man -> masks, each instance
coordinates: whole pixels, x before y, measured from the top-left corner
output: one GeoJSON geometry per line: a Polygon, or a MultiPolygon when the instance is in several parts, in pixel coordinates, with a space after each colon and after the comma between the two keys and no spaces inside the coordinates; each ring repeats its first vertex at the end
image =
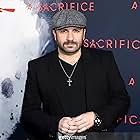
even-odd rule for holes
{"type": "Polygon", "coordinates": [[[39,136],[38,140],[49,137],[49,139],[54,139],[58,131],[58,135],[62,134],[79,134],[83,132],[91,132],[112,131],[116,124],[117,119],[122,116],[126,114],[128,109],[129,103],[129,97],[125,88],[124,83],[121,77],[114,59],[113,54],[109,51],[105,51],[101,50],[84,48],[82,43],[85,38],[86,30],[86,17],[81,13],[77,11],[73,10],[63,10],[56,13],[53,17],[52,22],[53,33],[58,49],[42,57],[35,60],[30,61],[28,67],[27,82],[26,80],[25,94],[22,111],[21,122],[25,128],[31,132],[35,137],[39,136]]]}

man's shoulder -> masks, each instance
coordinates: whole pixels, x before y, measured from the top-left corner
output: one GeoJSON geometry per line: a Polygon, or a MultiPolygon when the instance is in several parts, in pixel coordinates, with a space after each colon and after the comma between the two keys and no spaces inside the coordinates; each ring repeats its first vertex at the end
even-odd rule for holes
{"type": "Polygon", "coordinates": [[[95,55],[100,57],[101,55],[101,57],[104,56],[109,56],[113,54],[111,50],[106,50],[93,48],[85,48],[85,49],[90,55],[95,56],[95,55]]]}
{"type": "Polygon", "coordinates": [[[37,58],[29,61],[28,63],[32,65],[40,65],[45,63],[45,64],[49,62],[50,62],[50,60],[54,59],[55,54],[56,56],[57,51],[55,50],[43,56],[37,58]]]}
{"type": "Polygon", "coordinates": [[[99,49],[93,48],[85,48],[84,51],[85,49],[84,53],[85,52],[83,55],[84,60],[87,61],[87,60],[93,62],[93,61],[99,64],[105,64],[105,65],[110,63],[115,60],[114,56],[112,51],[108,50],[99,49]]]}

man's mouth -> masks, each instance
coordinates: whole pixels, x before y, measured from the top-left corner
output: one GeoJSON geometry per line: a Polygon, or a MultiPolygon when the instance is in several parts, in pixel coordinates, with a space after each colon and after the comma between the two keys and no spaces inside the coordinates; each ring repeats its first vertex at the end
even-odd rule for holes
{"type": "Polygon", "coordinates": [[[74,43],[72,44],[64,44],[67,46],[72,47],[77,44],[74,43]]]}

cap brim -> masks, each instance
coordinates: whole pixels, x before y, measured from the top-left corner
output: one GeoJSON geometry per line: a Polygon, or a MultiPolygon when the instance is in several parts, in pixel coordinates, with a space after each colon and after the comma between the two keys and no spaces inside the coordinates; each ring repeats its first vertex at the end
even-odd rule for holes
{"type": "Polygon", "coordinates": [[[74,27],[85,28],[87,26],[81,25],[63,25],[65,26],[56,27],[52,28],[58,30],[69,27],[74,27]]]}

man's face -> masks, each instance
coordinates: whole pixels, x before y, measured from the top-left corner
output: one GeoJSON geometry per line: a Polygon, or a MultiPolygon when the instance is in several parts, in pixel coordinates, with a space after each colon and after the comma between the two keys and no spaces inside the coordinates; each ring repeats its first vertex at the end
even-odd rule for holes
{"type": "Polygon", "coordinates": [[[57,42],[58,46],[58,48],[61,52],[69,55],[72,54],[76,53],[81,47],[84,39],[85,39],[85,35],[86,29],[81,28],[77,27],[66,27],[68,28],[56,29],[58,30],[53,30],[53,34],[56,42],[57,42]]]}

